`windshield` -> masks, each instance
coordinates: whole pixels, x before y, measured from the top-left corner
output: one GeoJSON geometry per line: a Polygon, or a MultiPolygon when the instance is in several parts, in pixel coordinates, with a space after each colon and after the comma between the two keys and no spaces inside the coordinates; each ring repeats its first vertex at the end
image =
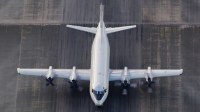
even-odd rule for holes
{"type": "Polygon", "coordinates": [[[96,91],[92,89],[92,91],[94,95],[97,100],[101,100],[105,92],[105,90],[100,91],[96,91]]]}
{"type": "Polygon", "coordinates": [[[104,94],[104,90],[100,91],[97,91],[93,90],[93,93],[96,94],[104,94]]]}

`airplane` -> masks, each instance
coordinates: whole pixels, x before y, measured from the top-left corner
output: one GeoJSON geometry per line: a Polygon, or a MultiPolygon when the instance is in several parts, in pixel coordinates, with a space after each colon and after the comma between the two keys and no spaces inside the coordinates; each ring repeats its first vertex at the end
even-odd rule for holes
{"type": "Polygon", "coordinates": [[[76,69],[75,65],[72,69],[53,69],[51,65],[48,69],[25,69],[17,68],[17,72],[20,74],[27,75],[41,76],[45,79],[47,83],[43,87],[43,89],[47,87],[48,85],[52,85],[55,89],[59,88],[54,84],[53,85],[53,80],[56,78],[63,78],[68,79],[69,85],[70,83],[70,88],[67,90],[70,91],[73,89],[77,89],[82,92],[82,87],[78,86],[77,80],[81,80],[90,81],[90,88],[89,90],[91,98],[96,106],[102,106],[108,95],[109,91],[109,82],[112,81],[122,81],[119,83],[115,83],[116,86],[122,86],[122,94],[125,95],[127,94],[127,89],[130,87],[134,87],[138,86],[134,83],[130,83],[131,78],[132,79],[144,78],[147,80],[139,84],[144,85],[148,85],[148,91],[151,92],[152,90],[151,85],[152,83],[156,83],[157,82],[152,79],[156,77],[173,76],[177,76],[182,74],[183,73],[183,69],[160,69],[162,70],[155,69],[151,69],[151,66],[146,69],[128,69],[128,67],[124,67],[124,69],[111,69],[109,68],[110,56],[110,49],[109,42],[107,36],[107,34],[120,31],[129,29],[134,28],[137,26],[135,25],[127,26],[110,28],[106,28],[105,25],[103,18],[104,12],[104,5],[100,4],[100,21],[97,28],[90,27],[86,27],[70,25],[66,25],[66,27],[88,32],[95,34],[95,35],[92,46],[91,61],[91,68],[89,69],[76,69]]]}

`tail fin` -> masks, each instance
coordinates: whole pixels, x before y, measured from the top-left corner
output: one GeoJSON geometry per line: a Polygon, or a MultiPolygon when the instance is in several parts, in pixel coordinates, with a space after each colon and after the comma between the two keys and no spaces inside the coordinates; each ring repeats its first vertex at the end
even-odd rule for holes
{"type": "Polygon", "coordinates": [[[137,26],[135,25],[130,25],[132,26],[127,26],[119,27],[111,28],[107,28],[105,29],[107,34],[111,33],[125,30],[129,29],[134,28],[137,26]]]}
{"type": "Polygon", "coordinates": [[[100,7],[100,27],[103,28],[103,21],[104,9],[104,5],[101,4],[100,7]]]}
{"type": "MultiPolygon", "coordinates": [[[[79,30],[88,32],[96,34],[97,30],[97,28],[93,28],[92,26],[92,28],[79,26],[71,25],[67,25],[67,27],[68,27],[79,30]]],[[[106,28],[105,30],[107,34],[120,31],[129,29],[137,27],[135,26],[137,25],[132,25],[130,26],[119,27],[113,28],[106,28]]],[[[100,7],[100,26],[101,28],[105,27],[104,24],[103,20],[104,10],[104,5],[101,4],[100,7]]]]}
{"type": "Polygon", "coordinates": [[[97,30],[96,28],[92,27],[91,28],[87,27],[78,26],[72,25],[66,25],[66,27],[67,27],[79,30],[87,32],[96,34],[97,30]]]}
{"type": "Polygon", "coordinates": [[[103,21],[104,9],[104,5],[101,4],[100,7],[100,21],[103,21]]]}

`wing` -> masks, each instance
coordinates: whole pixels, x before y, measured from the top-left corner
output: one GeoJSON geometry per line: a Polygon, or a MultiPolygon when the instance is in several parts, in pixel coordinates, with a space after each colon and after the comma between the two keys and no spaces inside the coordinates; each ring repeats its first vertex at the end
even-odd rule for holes
{"type": "MultiPolygon", "coordinates": [[[[183,70],[184,69],[178,69],[170,70],[166,69],[158,70],[154,70],[152,69],[151,71],[152,77],[160,77],[173,76],[177,76],[182,74],[183,70]]],[[[132,79],[145,78],[148,71],[149,70],[143,69],[130,69],[128,70],[129,78],[132,79]]],[[[122,76],[124,70],[123,69],[121,70],[111,70],[110,72],[110,76],[109,78],[111,78],[108,80],[112,81],[117,80],[121,80],[121,76],[122,76]]]]}
{"type": "MultiPolygon", "coordinates": [[[[88,69],[76,69],[76,74],[78,75],[78,79],[81,80],[90,80],[90,70],[88,69]]],[[[63,78],[69,78],[71,74],[72,70],[73,69],[54,69],[54,73],[58,76],[56,77],[63,78]]]]}
{"type": "Polygon", "coordinates": [[[109,79],[109,81],[121,80],[121,76],[123,72],[123,70],[110,70],[109,79]]]}
{"type": "MultiPolygon", "coordinates": [[[[147,70],[143,69],[144,70],[137,70],[129,69],[129,74],[130,78],[129,76],[130,79],[145,78],[145,75],[147,70]]],[[[120,70],[112,70],[110,71],[110,75],[109,80],[112,81],[117,80],[121,80],[122,75],[124,70],[122,69],[120,70]]]]}
{"type": "MultiPolygon", "coordinates": [[[[49,69],[22,69],[18,68],[17,70],[20,75],[26,75],[39,76],[43,76],[41,75],[46,76],[47,74],[49,69]]],[[[53,74],[57,75],[58,78],[69,78],[71,74],[72,70],[73,69],[53,69],[53,74]]],[[[90,80],[90,70],[88,69],[76,69],[76,74],[78,75],[78,79],[81,80],[90,80]]]]}
{"type": "Polygon", "coordinates": [[[68,25],[65,27],[67,27],[79,30],[87,32],[96,34],[97,30],[98,29],[91,27],[93,28],[79,26],[72,25],[68,25]]]}

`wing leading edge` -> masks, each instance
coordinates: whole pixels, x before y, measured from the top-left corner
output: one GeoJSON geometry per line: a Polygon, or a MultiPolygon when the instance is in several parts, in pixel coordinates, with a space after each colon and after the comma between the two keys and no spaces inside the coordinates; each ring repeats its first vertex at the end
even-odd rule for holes
{"type": "MultiPolygon", "coordinates": [[[[152,69],[150,74],[152,75],[150,76],[151,78],[158,77],[176,76],[181,75],[183,73],[183,69],[166,69],[158,70],[152,69]]],[[[149,73],[148,69],[129,69],[128,72],[129,79],[135,79],[142,78],[146,78],[149,73]]],[[[121,80],[122,76],[123,74],[124,76],[124,70],[122,69],[120,70],[110,70],[110,74],[109,79],[110,81],[121,80]]]]}
{"type": "MultiPolygon", "coordinates": [[[[25,69],[17,68],[17,72],[21,75],[25,75],[40,76],[47,76],[49,69],[25,69]]],[[[73,69],[53,69],[52,72],[53,76],[55,76],[59,78],[65,78],[69,79],[72,73],[73,69]]],[[[89,82],[90,78],[90,70],[88,69],[76,69],[76,75],[78,76],[78,80],[88,80],[89,82]]]]}

